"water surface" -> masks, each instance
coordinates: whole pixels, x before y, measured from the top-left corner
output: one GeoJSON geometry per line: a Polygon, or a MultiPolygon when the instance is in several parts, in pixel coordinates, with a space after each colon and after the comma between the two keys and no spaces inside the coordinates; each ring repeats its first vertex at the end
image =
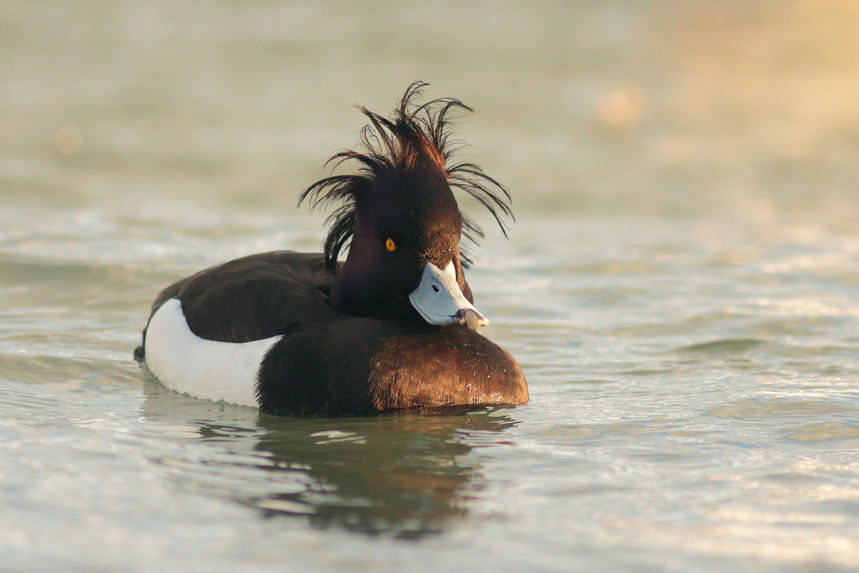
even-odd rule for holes
{"type": "Polygon", "coordinates": [[[476,571],[847,571],[859,566],[859,242],[856,227],[859,137],[855,2],[683,2],[375,3],[358,10],[351,4],[104,2],[0,3],[0,430],[0,560],[8,570],[476,571]],[[482,216],[488,236],[468,276],[478,306],[492,321],[485,333],[520,360],[532,393],[528,406],[340,419],[279,418],[174,394],[139,369],[132,357],[155,293],[175,279],[230,258],[277,248],[319,250],[325,214],[295,210],[298,192],[322,176],[326,156],[353,143],[362,121],[353,102],[387,114],[408,83],[429,80],[429,96],[458,96],[479,110],[460,124],[466,155],[511,188],[517,218],[508,241],[482,216]]]}

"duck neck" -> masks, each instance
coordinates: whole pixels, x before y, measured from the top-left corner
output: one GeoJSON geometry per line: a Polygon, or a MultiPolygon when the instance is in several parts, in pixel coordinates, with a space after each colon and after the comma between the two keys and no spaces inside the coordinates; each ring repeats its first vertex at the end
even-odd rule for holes
{"type": "Polygon", "coordinates": [[[385,254],[376,245],[377,240],[370,230],[360,223],[360,218],[356,223],[347,260],[343,264],[332,285],[330,296],[330,304],[336,310],[353,316],[407,319],[419,319],[419,315],[411,308],[406,295],[399,295],[398,292],[410,292],[402,287],[403,278],[394,273],[386,272],[382,258],[385,254]]]}

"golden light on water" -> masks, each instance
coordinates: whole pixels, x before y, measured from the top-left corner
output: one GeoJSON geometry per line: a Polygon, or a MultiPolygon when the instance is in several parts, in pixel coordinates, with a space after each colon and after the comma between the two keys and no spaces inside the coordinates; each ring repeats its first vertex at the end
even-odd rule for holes
{"type": "Polygon", "coordinates": [[[644,96],[642,91],[637,85],[627,85],[618,87],[598,99],[595,105],[598,116],[603,124],[614,129],[624,129],[630,127],[638,121],[644,110],[644,96]]]}
{"type": "Polygon", "coordinates": [[[81,148],[83,141],[83,137],[81,132],[76,126],[68,125],[60,129],[56,136],[56,145],[60,152],[64,154],[72,154],[76,152],[81,148]]]}
{"type": "Polygon", "coordinates": [[[689,137],[698,140],[703,154],[710,157],[734,157],[738,162],[751,157],[759,165],[762,158],[793,161],[826,158],[827,163],[836,154],[840,154],[859,132],[859,45],[859,4],[853,0],[827,0],[808,2],[798,1],[778,3],[778,9],[768,9],[758,3],[705,2],[683,13],[681,23],[662,49],[674,58],[676,89],[666,107],[681,120],[689,137]]]}

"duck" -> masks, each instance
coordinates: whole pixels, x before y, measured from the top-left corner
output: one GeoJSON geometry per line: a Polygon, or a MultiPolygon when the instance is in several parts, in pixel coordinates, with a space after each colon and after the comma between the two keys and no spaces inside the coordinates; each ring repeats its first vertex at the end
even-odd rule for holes
{"type": "Polygon", "coordinates": [[[325,165],[351,164],[351,173],[326,176],[301,192],[298,204],[334,207],[326,221],[328,227],[322,253],[278,251],[250,255],[200,271],[167,287],[156,296],[135,359],[167,388],[197,398],[255,407],[262,413],[284,416],[350,416],[402,410],[525,404],[529,399],[528,387],[520,365],[508,352],[478,332],[489,320],[478,310],[464,272],[472,263],[468,250],[484,237],[482,229],[461,211],[453,190],[467,194],[488,210],[507,237],[506,217],[513,218],[509,191],[474,163],[453,160],[460,145],[451,139],[453,120],[474,110],[453,97],[423,101],[424,82],[411,83],[389,118],[357,106],[370,122],[360,131],[356,148],[335,153],[325,165]]]}

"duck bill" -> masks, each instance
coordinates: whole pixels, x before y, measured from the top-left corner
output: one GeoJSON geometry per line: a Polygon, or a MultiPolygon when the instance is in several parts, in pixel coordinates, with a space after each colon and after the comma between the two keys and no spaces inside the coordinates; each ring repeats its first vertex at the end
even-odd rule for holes
{"type": "Polygon", "coordinates": [[[488,325],[488,321],[463,295],[457,283],[455,268],[451,261],[443,270],[428,260],[425,264],[420,285],[408,296],[412,305],[429,324],[438,325],[461,324],[473,329],[488,325]]]}

